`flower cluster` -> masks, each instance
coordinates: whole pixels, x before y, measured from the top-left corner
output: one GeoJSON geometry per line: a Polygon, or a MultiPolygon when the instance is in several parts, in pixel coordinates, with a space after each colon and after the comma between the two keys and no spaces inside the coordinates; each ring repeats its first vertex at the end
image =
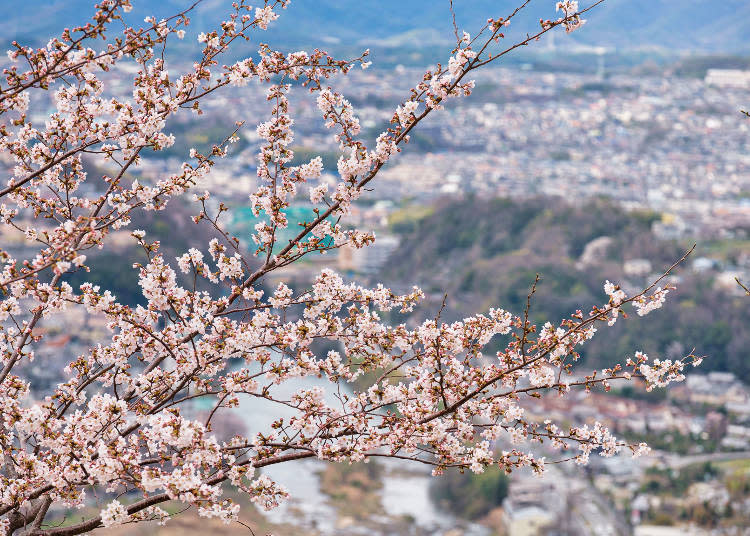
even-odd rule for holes
{"type": "Polygon", "coordinates": [[[582,19],[578,11],[579,8],[577,0],[563,0],[556,3],[556,11],[563,11],[564,17],[557,22],[562,22],[566,32],[571,33],[585,24],[586,20],[582,19]]]}
{"type": "MultiPolygon", "coordinates": [[[[562,25],[566,33],[570,33],[582,27],[587,21],[581,17],[582,12],[579,9],[579,2],[576,0],[563,0],[556,2],[556,11],[561,12],[563,16],[554,21],[547,19],[541,19],[540,23],[543,29],[549,29],[555,26],[562,25]]],[[[589,10],[587,8],[584,12],[589,10]]]]}

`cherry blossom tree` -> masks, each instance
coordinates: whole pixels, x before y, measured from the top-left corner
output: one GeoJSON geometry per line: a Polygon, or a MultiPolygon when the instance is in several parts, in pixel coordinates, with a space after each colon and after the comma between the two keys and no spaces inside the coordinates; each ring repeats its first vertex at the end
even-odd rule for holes
{"type": "Polygon", "coordinates": [[[264,467],[309,458],[344,464],[391,456],[433,466],[435,475],[452,466],[479,472],[494,464],[509,472],[523,466],[544,474],[546,459],[531,452],[530,442],[558,449],[560,459],[584,464],[595,451],[607,457],[627,448],[637,457],[649,448],[617,440],[601,423],[568,427],[527,418],[519,403],[523,398],[607,386],[614,379],[642,378],[651,389],[681,379],[683,368],[699,359],[652,360],[642,353],[578,380],[571,375],[580,346],[631,308],[641,316],[661,306],[670,289],[663,277],[632,297],[607,281],[602,304],[581,310],[556,324],[532,325],[526,311],[494,309],[450,324],[433,317],[411,327],[383,322],[390,312],[410,313],[424,295],[418,288],[400,296],[382,285],[367,289],[324,269],[308,289],[296,292],[283,283],[270,292],[262,290],[266,276],[305,257],[348,245],[363,249],[375,240],[373,233],[344,226],[352,205],[387,162],[408,147],[409,135],[428,116],[473,92],[471,74],[558,27],[572,32],[584,23],[583,15],[599,2],[582,9],[575,0],[550,3],[550,17],[514,45],[505,44],[503,32],[531,0],[502,17],[495,14],[473,35],[459,32],[445,63],[425,72],[394,111],[390,125],[370,148],[360,138],[360,125],[350,101],[327,85],[329,79],[368,65],[367,53],[342,61],[320,50],[283,53],[262,44],[256,54],[223,66],[238,45],[266,29],[289,7],[289,0],[265,0],[260,8],[238,0],[220,26],[199,33],[200,56],[186,72],[167,71],[166,45],[185,36],[192,8],[165,20],[146,18],[143,28],[124,25],[131,0],[102,0],[89,23],[63,33],[38,49],[13,42],[0,91],[0,153],[13,172],[0,188],[0,220],[7,231],[21,232],[36,254],[21,260],[0,249],[0,530],[6,534],[73,535],[118,524],[170,518],[159,505],[171,500],[195,507],[201,516],[235,520],[240,506],[226,495],[239,492],[261,508],[272,509],[288,496],[283,486],[259,471],[264,467]],[[175,144],[166,122],[177,114],[201,115],[204,102],[251,81],[265,86],[270,115],[256,127],[263,144],[257,159],[257,188],[246,195],[255,215],[261,218],[249,243],[229,235],[222,224],[223,204],[213,212],[205,184],[215,162],[228,156],[242,124],[205,154],[193,149],[173,174],[152,181],[137,174],[147,152],[164,150],[175,144]],[[138,211],[169,211],[180,196],[195,200],[195,225],[207,225],[218,237],[175,258],[167,258],[144,231],[132,230],[132,241],[144,249],[145,264],[135,265],[145,305],[125,306],[109,290],[87,282],[74,288],[66,276],[87,270],[87,250],[108,247],[114,230],[127,229],[138,211]],[[58,385],[43,393],[24,376],[25,367],[48,341],[43,325],[73,310],[106,319],[109,336],[68,363],[58,385]],[[292,166],[294,133],[288,97],[292,86],[307,88],[340,147],[337,184],[330,190],[319,179],[324,166],[320,157],[292,166]],[[262,433],[219,438],[211,430],[217,416],[239,406],[241,398],[259,400],[288,412],[262,433]],[[110,95],[106,74],[121,62],[133,65],[132,94],[125,98],[110,95]],[[289,222],[283,209],[302,194],[315,205],[312,221],[289,222]],[[54,94],[54,109],[42,125],[29,119],[37,95],[54,94]],[[320,378],[328,387],[303,388],[286,397],[280,389],[294,378],[320,378]],[[49,513],[60,507],[81,507],[84,519],[63,526],[49,513]],[[198,399],[209,401],[213,409],[202,419],[190,418],[185,408],[198,399]],[[300,229],[289,243],[280,243],[279,232],[291,225],[300,229]],[[329,341],[338,349],[316,356],[314,342],[329,341]],[[482,353],[497,336],[508,342],[500,352],[482,353]],[[496,440],[513,446],[496,451],[496,440]]]}

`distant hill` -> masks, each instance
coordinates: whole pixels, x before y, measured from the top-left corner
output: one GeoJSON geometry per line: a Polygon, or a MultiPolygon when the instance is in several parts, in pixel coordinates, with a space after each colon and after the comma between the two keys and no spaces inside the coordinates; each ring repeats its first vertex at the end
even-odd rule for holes
{"type": "MultiPolygon", "coordinates": [[[[566,46],[573,44],[631,49],[653,48],[718,53],[747,52],[750,48],[750,3],[745,0],[607,0],[588,15],[589,24],[568,38],[558,33],[556,44],[566,46]]],[[[360,0],[294,0],[289,10],[263,39],[292,46],[323,44],[330,47],[351,45],[364,46],[421,46],[451,39],[452,35],[448,0],[380,0],[376,2],[364,2],[360,0]]],[[[2,40],[19,39],[42,42],[65,26],[75,25],[92,12],[93,0],[0,0],[4,16],[0,26],[2,40]]],[[[514,0],[454,0],[459,26],[470,31],[480,25],[488,15],[505,16],[518,2],[514,0]]],[[[135,0],[132,21],[141,20],[147,14],[165,17],[190,4],[192,0],[135,0]]],[[[526,31],[535,26],[540,18],[555,18],[554,0],[533,0],[515,26],[517,31],[526,31]]],[[[219,18],[231,3],[227,0],[205,0],[198,9],[195,20],[198,24],[219,18]]]]}
{"type": "MultiPolygon", "coordinates": [[[[431,209],[406,209],[394,215],[392,227],[403,239],[376,280],[403,292],[416,283],[430,296],[417,314],[421,319],[436,315],[446,291],[449,297],[441,318],[450,321],[496,306],[521,314],[526,304],[527,295],[537,273],[542,277],[533,300],[530,317],[535,323],[558,322],[580,308],[586,310],[607,300],[602,288],[605,279],[620,283],[631,293],[641,288],[680,257],[688,246],[658,240],[651,232],[651,223],[659,215],[647,212],[625,212],[607,200],[593,200],[574,207],[557,198],[520,200],[470,198],[462,201],[444,201],[431,209]],[[644,264],[636,259],[650,260],[649,272],[633,276],[633,265],[644,264]],[[624,261],[634,261],[627,274],[624,261]]],[[[601,325],[597,336],[581,348],[587,365],[599,367],[618,362],[639,349],[655,357],[677,357],[694,349],[697,354],[710,356],[704,364],[705,370],[727,370],[748,378],[750,369],[746,348],[750,347],[750,299],[714,289],[712,274],[699,275],[689,270],[690,260],[677,273],[681,279],[676,292],[670,294],[664,307],[644,318],[634,315],[610,328],[601,325]]],[[[695,256],[706,254],[699,243],[695,256]]]]}

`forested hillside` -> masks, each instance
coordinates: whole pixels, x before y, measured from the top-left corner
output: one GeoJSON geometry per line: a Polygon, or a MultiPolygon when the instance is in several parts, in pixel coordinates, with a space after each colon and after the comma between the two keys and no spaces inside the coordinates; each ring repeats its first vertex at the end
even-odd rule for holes
{"type": "MultiPolygon", "coordinates": [[[[419,212],[418,220],[407,216],[415,210],[408,209],[394,218],[392,229],[402,236],[402,243],[379,277],[384,283],[403,288],[413,284],[421,285],[430,298],[418,314],[435,315],[443,298],[443,289],[448,291],[447,307],[442,318],[455,319],[491,307],[501,307],[517,312],[523,310],[528,292],[538,272],[542,278],[532,302],[531,319],[540,323],[565,317],[581,306],[606,302],[602,286],[606,279],[620,283],[628,290],[640,288],[678,259],[690,245],[658,240],[651,232],[651,224],[660,215],[643,212],[625,212],[607,201],[596,200],[574,207],[556,199],[535,199],[524,201],[472,198],[461,201],[442,202],[432,210],[419,212]],[[646,274],[626,275],[624,262],[647,258],[653,268],[646,274]]],[[[676,273],[678,290],[670,295],[663,309],[644,318],[634,315],[612,328],[599,328],[602,332],[582,349],[587,365],[600,367],[640,350],[656,356],[674,357],[692,351],[709,357],[705,370],[728,370],[743,376],[750,374],[749,347],[750,303],[747,298],[718,288],[715,283],[716,272],[695,273],[691,268],[693,259],[703,254],[700,246],[676,273]]]]}

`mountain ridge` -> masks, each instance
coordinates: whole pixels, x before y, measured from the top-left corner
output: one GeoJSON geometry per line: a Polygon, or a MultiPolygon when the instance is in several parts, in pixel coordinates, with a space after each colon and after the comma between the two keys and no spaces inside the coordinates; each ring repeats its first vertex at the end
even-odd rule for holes
{"type": "MultiPolygon", "coordinates": [[[[750,3],[742,0],[607,0],[585,15],[589,21],[582,29],[569,36],[556,35],[557,46],[601,46],[621,50],[655,47],[673,50],[712,53],[742,53],[750,51],[750,3]]],[[[332,49],[339,45],[367,46],[373,42],[394,41],[399,47],[399,38],[416,30],[431,30],[449,43],[454,37],[448,0],[437,2],[426,0],[381,0],[374,9],[372,4],[350,0],[296,0],[261,39],[285,46],[325,45],[332,49]]],[[[21,4],[14,0],[0,0],[0,5],[9,16],[0,25],[0,33],[7,42],[13,39],[40,44],[66,27],[82,23],[94,12],[92,0],[34,0],[21,4]]],[[[454,0],[456,17],[460,27],[470,32],[480,27],[488,16],[507,16],[516,4],[516,0],[454,0]]],[[[557,15],[554,0],[532,0],[508,31],[508,39],[537,27],[539,18],[554,19],[557,15]]],[[[136,2],[129,21],[136,23],[151,13],[158,18],[170,16],[191,4],[187,1],[171,0],[136,2]]],[[[216,22],[232,8],[229,0],[204,0],[195,11],[193,28],[216,22]]],[[[593,1],[580,3],[583,7],[593,1]]]]}

